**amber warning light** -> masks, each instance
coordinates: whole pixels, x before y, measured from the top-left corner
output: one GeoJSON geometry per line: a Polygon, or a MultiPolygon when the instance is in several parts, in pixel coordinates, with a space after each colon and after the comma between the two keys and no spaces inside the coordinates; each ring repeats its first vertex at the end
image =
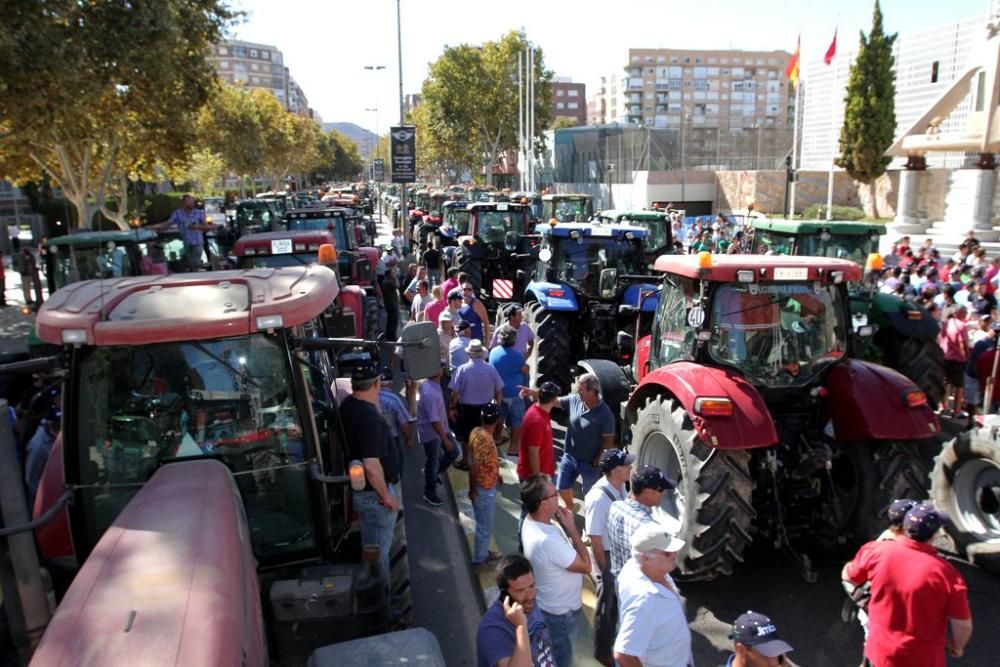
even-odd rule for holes
{"type": "Polygon", "coordinates": [[[353,490],[360,491],[364,490],[366,484],[364,467],[361,461],[357,460],[352,460],[349,465],[349,474],[351,486],[353,490]]]}

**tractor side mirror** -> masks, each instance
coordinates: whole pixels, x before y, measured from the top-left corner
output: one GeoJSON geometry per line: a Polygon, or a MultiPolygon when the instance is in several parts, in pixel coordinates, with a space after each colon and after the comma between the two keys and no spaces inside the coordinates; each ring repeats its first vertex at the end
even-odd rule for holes
{"type": "Polygon", "coordinates": [[[357,259],[357,279],[359,283],[367,283],[372,281],[373,277],[372,265],[369,259],[365,257],[357,259]]]}
{"type": "Polygon", "coordinates": [[[632,317],[638,312],[638,307],[628,304],[620,304],[618,310],[619,315],[632,317]]]}
{"type": "Polygon", "coordinates": [[[627,354],[630,355],[634,350],[634,337],[630,334],[624,331],[618,331],[616,338],[616,345],[623,355],[627,354]]]}
{"type": "Polygon", "coordinates": [[[417,380],[433,377],[441,371],[440,348],[439,338],[433,322],[426,321],[407,324],[404,328],[400,337],[402,351],[408,375],[411,380],[417,380]]]}
{"type": "Polygon", "coordinates": [[[604,298],[610,298],[614,297],[617,280],[617,269],[611,268],[601,270],[599,282],[599,291],[603,299],[604,298]]]}

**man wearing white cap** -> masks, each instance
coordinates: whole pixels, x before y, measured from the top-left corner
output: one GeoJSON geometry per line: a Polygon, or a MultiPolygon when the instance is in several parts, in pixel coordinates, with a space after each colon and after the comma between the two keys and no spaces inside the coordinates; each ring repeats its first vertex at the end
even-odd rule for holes
{"type": "Polygon", "coordinates": [[[683,599],[669,573],[677,567],[676,554],[686,543],[669,534],[665,526],[654,522],[643,523],[633,534],[630,540],[632,555],[620,572],[617,579],[620,617],[620,625],[614,648],[614,657],[619,667],[686,667],[693,664],[691,649],[691,635],[686,618],[683,599]]]}

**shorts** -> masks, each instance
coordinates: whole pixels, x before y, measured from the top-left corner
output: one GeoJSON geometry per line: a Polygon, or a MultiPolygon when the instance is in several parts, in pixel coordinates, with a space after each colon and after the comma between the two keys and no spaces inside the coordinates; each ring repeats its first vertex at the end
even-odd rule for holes
{"type": "Polygon", "coordinates": [[[600,477],[601,473],[599,468],[592,466],[590,462],[577,459],[569,454],[564,453],[559,463],[557,474],[557,480],[556,487],[558,491],[572,489],[577,477],[581,477],[581,485],[583,493],[587,493],[600,477]]]}
{"type": "Polygon", "coordinates": [[[965,381],[965,372],[966,364],[964,361],[944,359],[945,382],[953,387],[964,387],[965,381]]]}
{"type": "Polygon", "coordinates": [[[964,377],[966,397],[965,397],[966,403],[976,406],[980,405],[983,397],[980,394],[979,383],[977,378],[970,376],[967,373],[964,377]]]}
{"type": "Polygon", "coordinates": [[[512,397],[508,398],[504,398],[501,410],[506,424],[512,428],[517,428],[522,425],[526,410],[524,398],[519,397],[512,397]]]}
{"type": "Polygon", "coordinates": [[[471,432],[474,428],[481,425],[482,421],[481,412],[483,405],[472,405],[459,403],[458,408],[458,413],[454,431],[457,438],[462,442],[467,442],[471,432]]]}

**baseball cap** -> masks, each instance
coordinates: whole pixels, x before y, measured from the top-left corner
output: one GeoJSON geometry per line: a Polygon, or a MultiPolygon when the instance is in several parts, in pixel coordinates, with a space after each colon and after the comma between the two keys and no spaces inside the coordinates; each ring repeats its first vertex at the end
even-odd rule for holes
{"type": "Polygon", "coordinates": [[[546,403],[556,397],[559,396],[561,391],[558,385],[550,381],[546,381],[541,384],[539,388],[539,399],[541,402],[546,403]]]}
{"type": "Polygon", "coordinates": [[[755,612],[749,611],[739,616],[735,621],[730,634],[730,638],[753,649],[765,657],[774,658],[794,650],[791,646],[781,639],[775,626],[767,616],[755,612]]]}
{"type": "Polygon", "coordinates": [[[523,307],[518,304],[511,304],[506,308],[505,314],[507,318],[511,318],[519,313],[523,312],[523,307]]]}
{"type": "Polygon", "coordinates": [[[481,409],[481,416],[483,420],[488,422],[497,420],[500,415],[500,409],[498,405],[491,403],[484,405],[481,409]]]}
{"type": "Polygon", "coordinates": [[[916,505],[918,504],[917,501],[910,499],[896,499],[888,506],[886,513],[889,523],[897,526],[901,526],[906,513],[916,505]]]}
{"type": "Polygon", "coordinates": [[[352,370],[351,381],[364,381],[373,380],[381,376],[381,370],[378,365],[369,359],[363,361],[352,370]]]}
{"type": "Polygon", "coordinates": [[[453,300],[457,299],[460,300],[463,298],[462,293],[459,289],[454,289],[449,292],[447,296],[448,300],[453,300]]]}
{"type": "Polygon", "coordinates": [[[391,366],[383,366],[380,372],[380,376],[383,382],[393,382],[393,372],[391,366]]]}
{"type": "Polygon", "coordinates": [[[640,553],[647,553],[654,550],[672,553],[677,552],[685,546],[685,541],[671,535],[663,525],[653,521],[642,523],[630,537],[630,544],[632,551],[640,553]]]}
{"type": "Polygon", "coordinates": [[[654,489],[658,491],[663,491],[675,489],[676,485],[666,477],[660,469],[654,466],[644,465],[638,468],[633,474],[631,480],[632,491],[637,494],[647,489],[654,489]]]}
{"type": "Polygon", "coordinates": [[[616,448],[606,450],[601,454],[600,461],[600,467],[603,473],[607,473],[620,466],[625,466],[633,464],[635,460],[635,456],[616,448]]]}
{"type": "Polygon", "coordinates": [[[906,514],[903,520],[903,530],[911,538],[919,542],[925,542],[931,539],[938,530],[949,522],[949,518],[946,513],[941,512],[926,504],[916,504],[906,514]]]}
{"type": "Polygon", "coordinates": [[[461,332],[471,328],[471,324],[467,321],[459,319],[457,323],[455,323],[455,328],[456,332],[461,332]]]}

